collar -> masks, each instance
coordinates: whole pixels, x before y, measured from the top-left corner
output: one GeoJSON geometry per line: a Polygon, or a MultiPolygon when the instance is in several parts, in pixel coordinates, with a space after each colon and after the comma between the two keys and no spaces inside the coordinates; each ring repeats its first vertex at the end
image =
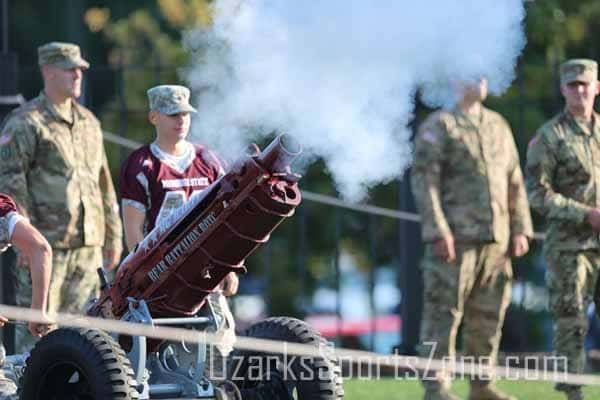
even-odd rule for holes
{"type": "Polygon", "coordinates": [[[563,117],[568,125],[574,133],[580,135],[589,136],[592,134],[596,135],[600,135],[600,115],[594,111],[592,115],[592,133],[586,124],[581,122],[570,113],[566,107],[563,112],[563,117]]]}
{"type": "Polygon", "coordinates": [[[70,115],[59,109],[47,96],[42,89],[40,93],[39,97],[42,104],[55,119],[62,121],[70,125],[74,124],[75,117],[79,115],[78,105],[76,101],[72,100],[71,107],[71,111],[70,115]]]}
{"type": "Polygon", "coordinates": [[[186,141],[187,147],[186,152],[180,156],[175,156],[167,153],[161,149],[158,145],[156,140],[149,145],[151,153],[162,162],[168,165],[172,168],[181,173],[185,172],[192,163],[196,157],[196,155],[194,147],[191,143],[186,141]]]}
{"type": "Polygon", "coordinates": [[[469,115],[462,112],[457,105],[452,111],[455,116],[456,121],[458,126],[464,127],[468,127],[477,129],[485,125],[488,119],[487,110],[482,104],[480,108],[480,115],[469,115]]]}

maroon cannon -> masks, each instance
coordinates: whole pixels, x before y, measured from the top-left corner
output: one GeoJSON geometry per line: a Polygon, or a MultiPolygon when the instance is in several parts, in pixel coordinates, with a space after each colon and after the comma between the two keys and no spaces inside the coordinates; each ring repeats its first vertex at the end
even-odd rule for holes
{"type": "Polygon", "coordinates": [[[215,289],[230,271],[241,272],[245,269],[243,262],[251,253],[268,240],[271,233],[283,220],[293,214],[302,199],[297,184],[298,176],[290,172],[290,163],[301,153],[301,146],[288,135],[280,135],[261,153],[255,145],[254,153],[236,162],[228,172],[164,223],[155,227],[129,256],[122,263],[112,285],[105,285],[100,297],[88,311],[89,315],[120,319],[130,306],[128,299],[145,300],[153,317],[191,316],[196,314],[202,306],[207,295],[215,289]]]}
{"type": "MultiPolygon", "coordinates": [[[[284,134],[275,140],[261,153],[256,146],[253,153],[235,163],[230,171],[162,223],[155,227],[122,263],[114,281],[109,285],[104,277],[102,295],[88,309],[89,315],[155,325],[185,326],[200,331],[217,329],[224,319],[215,306],[201,309],[210,294],[230,271],[244,271],[244,260],[257,248],[268,240],[271,232],[287,217],[291,216],[302,199],[297,185],[298,176],[291,173],[289,165],[301,150],[300,145],[284,134]]],[[[155,398],[197,398],[222,400],[232,398],[223,388],[212,384],[210,373],[211,360],[206,358],[207,343],[201,342],[196,344],[120,335],[117,342],[105,332],[94,329],[59,328],[42,338],[32,351],[25,368],[22,400],[43,400],[48,398],[81,397],[103,400],[147,400],[155,398]]],[[[281,361],[275,364],[261,352],[236,349],[230,356],[227,369],[228,393],[235,392],[243,399],[267,398],[275,400],[291,399],[293,391],[302,399],[327,400],[343,398],[341,370],[337,360],[327,351],[311,359],[296,358],[290,363],[284,355],[278,355],[281,361]],[[289,378],[307,373],[315,379],[289,378]],[[259,358],[261,369],[257,371],[255,363],[259,358]],[[284,366],[289,372],[279,370],[284,366]]],[[[304,321],[286,317],[273,317],[256,323],[240,335],[256,338],[300,343],[320,348],[329,344],[304,321]]]]}

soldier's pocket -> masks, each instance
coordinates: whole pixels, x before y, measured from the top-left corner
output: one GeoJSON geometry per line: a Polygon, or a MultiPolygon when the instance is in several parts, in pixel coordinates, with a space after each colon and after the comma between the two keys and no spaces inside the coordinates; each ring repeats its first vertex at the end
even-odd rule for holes
{"type": "Polygon", "coordinates": [[[584,183],[588,181],[590,177],[588,164],[589,162],[587,149],[589,145],[585,139],[575,135],[569,141],[565,142],[565,145],[561,146],[558,153],[558,164],[564,166],[565,170],[564,177],[583,182],[584,183]]]}
{"type": "Polygon", "coordinates": [[[69,155],[54,142],[47,140],[42,140],[36,155],[36,163],[42,174],[54,174],[69,177],[73,174],[73,167],[69,155]]]}
{"type": "Polygon", "coordinates": [[[103,156],[102,152],[100,148],[87,148],[85,156],[85,164],[86,166],[94,176],[98,175],[102,166],[103,156]]]}
{"type": "Polygon", "coordinates": [[[84,146],[85,152],[84,156],[85,162],[86,167],[94,174],[100,173],[99,172],[103,162],[104,152],[103,153],[102,139],[100,135],[93,134],[95,129],[99,129],[89,125],[85,128],[90,134],[85,136],[85,142],[84,146]]]}

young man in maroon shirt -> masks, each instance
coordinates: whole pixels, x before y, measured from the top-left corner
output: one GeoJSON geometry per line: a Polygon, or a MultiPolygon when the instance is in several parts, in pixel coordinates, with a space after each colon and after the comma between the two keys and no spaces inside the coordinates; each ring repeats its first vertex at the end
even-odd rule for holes
{"type": "MultiPolygon", "coordinates": [[[[189,103],[190,90],[185,87],[174,85],[160,85],[147,90],[150,105],[149,120],[156,128],[156,140],[152,143],[135,150],[122,165],[119,184],[122,198],[122,205],[126,243],[130,252],[156,226],[167,221],[168,216],[192,198],[199,194],[225,172],[216,154],[200,145],[194,144],[186,140],[190,126],[190,113],[197,112],[189,103]]],[[[223,290],[224,295],[232,295],[237,292],[238,280],[235,273],[231,273],[227,276],[223,290]]]]}
{"type": "MultiPolygon", "coordinates": [[[[154,125],[156,132],[155,141],[134,151],[122,165],[119,184],[122,200],[122,209],[126,243],[130,252],[134,250],[136,245],[155,227],[168,224],[168,217],[193,197],[199,194],[224,173],[223,167],[214,153],[202,146],[194,144],[186,140],[189,131],[191,119],[190,114],[197,112],[189,103],[190,90],[185,87],[174,85],[161,85],[152,88],[147,91],[150,106],[149,121],[154,125]]],[[[225,319],[224,327],[217,332],[221,339],[215,346],[221,356],[225,356],[232,350],[235,339],[235,324],[224,296],[232,296],[237,292],[239,283],[237,275],[232,271],[221,284],[221,295],[216,295],[216,299],[223,310],[225,319]]]]}

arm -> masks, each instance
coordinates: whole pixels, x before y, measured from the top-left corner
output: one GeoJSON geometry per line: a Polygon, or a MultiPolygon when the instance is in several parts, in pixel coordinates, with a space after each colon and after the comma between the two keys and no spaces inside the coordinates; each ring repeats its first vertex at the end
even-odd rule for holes
{"type": "Polygon", "coordinates": [[[217,179],[225,174],[226,169],[228,169],[227,163],[223,160],[212,150],[204,149],[202,152],[202,157],[205,163],[210,166],[211,171],[212,175],[209,179],[211,183],[217,179]]]}
{"type": "Polygon", "coordinates": [[[575,224],[583,224],[587,215],[593,208],[587,205],[570,198],[564,196],[554,190],[552,183],[557,163],[552,147],[543,135],[538,133],[530,143],[528,148],[526,172],[526,186],[531,207],[539,213],[549,218],[565,220],[570,221],[575,224]]]}
{"type": "Polygon", "coordinates": [[[117,266],[123,249],[122,243],[123,237],[123,230],[119,214],[119,209],[114,187],[112,180],[108,163],[104,149],[102,149],[103,155],[103,164],[100,171],[99,182],[102,198],[105,220],[105,240],[103,252],[104,254],[104,264],[106,269],[110,270],[117,266]]]}
{"type": "Polygon", "coordinates": [[[443,147],[444,137],[441,128],[428,123],[420,129],[415,141],[414,161],[412,166],[411,181],[412,189],[422,220],[423,239],[427,242],[433,242],[446,237],[451,237],[452,233],[445,216],[441,201],[441,169],[443,158],[443,147]]]}
{"type": "Polygon", "coordinates": [[[447,262],[452,262],[455,258],[454,238],[444,213],[441,201],[441,173],[445,138],[444,129],[439,123],[425,123],[418,135],[415,142],[415,159],[413,164],[411,181],[414,196],[419,209],[422,220],[422,235],[424,241],[433,243],[433,254],[447,262]]]}
{"type": "Polygon", "coordinates": [[[143,231],[145,220],[145,213],[141,211],[137,208],[131,205],[123,204],[122,210],[123,212],[123,223],[125,231],[125,242],[130,253],[135,247],[144,237],[143,231]]]}
{"type": "Polygon", "coordinates": [[[27,176],[31,164],[35,158],[37,146],[37,134],[34,126],[28,121],[21,116],[16,115],[9,118],[2,128],[0,135],[3,143],[0,147],[0,192],[9,193],[18,206],[20,213],[27,219],[31,208],[31,202],[29,194],[27,176]]]}
{"type": "Polygon", "coordinates": [[[149,188],[148,179],[140,167],[144,162],[137,159],[134,154],[132,155],[122,163],[119,178],[119,189],[122,199],[121,204],[126,245],[129,251],[133,251],[135,247],[144,237],[144,227],[146,219],[146,214],[149,204],[149,188]]]}
{"type": "MultiPolygon", "coordinates": [[[[46,240],[39,231],[32,226],[26,218],[20,218],[14,228],[11,238],[11,242],[21,253],[26,259],[30,269],[32,284],[32,291],[31,308],[40,310],[44,312],[46,311],[52,264],[52,249],[46,240]]],[[[40,336],[48,330],[48,325],[43,323],[36,323],[33,322],[29,323],[29,331],[35,336],[40,336]]]]}
{"type": "Polygon", "coordinates": [[[529,250],[529,239],[533,237],[533,226],[525,187],[522,172],[520,167],[519,156],[512,134],[509,128],[508,145],[511,157],[508,173],[508,203],[510,223],[511,241],[511,254],[515,257],[520,257],[526,254],[529,250]]]}
{"type": "Polygon", "coordinates": [[[509,146],[511,154],[511,160],[508,175],[508,202],[510,217],[510,223],[511,235],[523,235],[529,238],[533,238],[533,226],[523,176],[520,166],[519,157],[517,149],[511,133],[509,139],[509,146]]]}

